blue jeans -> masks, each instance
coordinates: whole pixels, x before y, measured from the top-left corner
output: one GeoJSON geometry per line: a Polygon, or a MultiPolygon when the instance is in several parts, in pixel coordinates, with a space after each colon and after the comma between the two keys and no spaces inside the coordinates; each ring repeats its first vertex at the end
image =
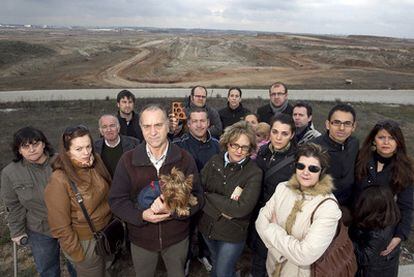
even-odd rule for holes
{"type": "Polygon", "coordinates": [[[234,243],[217,240],[208,239],[204,234],[203,237],[209,249],[211,254],[212,266],[211,277],[231,277],[235,276],[235,266],[243,251],[245,243],[244,241],[239,243],[234,243]]]}
{"type": "MultiPolygon", "coordinates": [[[[41,277],[57,277],[61,276],[60,265],[60,247],[57,239],[50,237],[46,235],[28,230],[28,241],[31,248],[37,270],[41,277]]],[[[69,273],[71,277],[76,277],[77,275],[75,270],[69,261],[67,261],[67,265],[69,273]]]]}

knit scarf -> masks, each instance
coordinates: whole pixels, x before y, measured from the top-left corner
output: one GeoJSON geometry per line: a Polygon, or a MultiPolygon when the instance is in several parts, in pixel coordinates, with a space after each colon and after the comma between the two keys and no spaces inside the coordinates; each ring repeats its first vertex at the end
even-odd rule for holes
{"type": "Polygon", "coordinates": [[[286,100],[281,106],[277,107],[270,101],[270,106],[272,110],[274,115],[276,115],[283,112],[286,108],[288,105],[288,100],[286,100]]]}

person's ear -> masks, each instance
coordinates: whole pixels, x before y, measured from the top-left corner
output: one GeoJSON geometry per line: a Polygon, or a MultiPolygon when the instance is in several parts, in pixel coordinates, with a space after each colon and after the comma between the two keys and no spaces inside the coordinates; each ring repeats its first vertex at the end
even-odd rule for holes
{"type": "Polygon", "coordinates": [[[330,121],[328,120],[325,121],[325,126],[326,130],[329,130],[330,128],[330,121]]]}

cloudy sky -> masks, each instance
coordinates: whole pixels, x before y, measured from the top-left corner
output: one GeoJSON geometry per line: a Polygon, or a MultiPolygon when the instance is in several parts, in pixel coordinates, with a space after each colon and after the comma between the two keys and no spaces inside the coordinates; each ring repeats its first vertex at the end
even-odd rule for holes
{"type": "Polygon", "coordinates": [[[0,17],[0,23],[11,23],[72,26],[136,26],[159,27],[198,28],[248,30],[325,34],[360,34],[414,38],[414,0],[210,0],[206,1],[198,0],[171,0],[167,1],[147,0],[29,0],[1,0],[0,17]]]}

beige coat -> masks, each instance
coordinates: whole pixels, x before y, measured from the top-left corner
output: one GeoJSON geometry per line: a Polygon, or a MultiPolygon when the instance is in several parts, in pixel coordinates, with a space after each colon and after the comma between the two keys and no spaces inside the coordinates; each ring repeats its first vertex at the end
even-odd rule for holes
{"type": "Polygon", "coordinates": [[[341,217],[341,212],[335,201],[327,201],[320,206],[315,213],[312,226],[310,223],[310,217],[316,206],[324,199],[329,197],[335,198],[331,192],[333,187],[332,178],[327,174],[318,184],[311,188],[303,191],[300,190],[296,175],[292,175],[294,176],[287,182],[280,183],[272,197],[260,211],[256,224],[257,231],[266,246],[269,250],[266,263],[267,273],[271,276],[311,276],[310,267],[325,251],[331,242],[335,234],[338,222],[341,217]],[[276,223],[269,223],[273,212],[276,216],[276,223]],[[280,274],[275,274],[277,268],[280,270],[280,274]]]}

